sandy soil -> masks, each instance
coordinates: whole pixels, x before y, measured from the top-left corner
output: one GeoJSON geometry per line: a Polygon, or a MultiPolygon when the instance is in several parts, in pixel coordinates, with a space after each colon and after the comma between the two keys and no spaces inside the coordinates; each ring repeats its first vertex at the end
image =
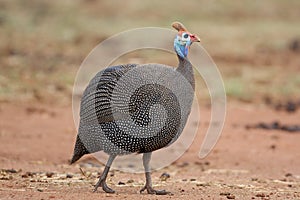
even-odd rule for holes
{"type": "MultiPolygon", "coordinates": [[[[19,199],[37,200],[60,199],[72,200],[77,199],[93,200],[98,199],[184,199],[300,199],[300,132],[291,133],[280,130],[249,129],[245,127],[262,122],[267,123],[278,121],[282,124],[300,125],[299,76],[300,68],[299,1],[289,1],[271,0],[253,4],[253,1],[234,2],[226,1],[217,4],[213,1],[179,1],[175,2],[159,1],[144,2],[135,0],[125,6],[107,1],[82,0],[78,1],[30,1],[0,1],[0,38],[7,38],[0,41],[0,200],[19,199]],[[76,136],[76,131],[73,121],[70,98],[75,75],[81,62],[96,45],[108,37],[125,30],[146,26],[153,26],[169,28],[173,20],[183,21],[189,29],[201,37],[203,47],[209,52],[219,67],[225,83],[228,102],[226,123],[220,139],[212,152],[204,159],[199,159],[198,155],[200,146],[209,123],[210,113],[208,108],[204,106],[201,110],[201,117],[200,129],[190,149],[172,165],[152,173],[153,184],[156,189],[164,189],[170,191],[171,195],[159,196],[138,193],[145,183],[144,174],[134,174],[111,170],[107,182],[109,186],[116,190],[116,194],[106,194],[100,188],[96,193],[92,193],[93,187],[104,168],[103,164],[98,163],[92,156],[86,156],[72,166],[67,163],[71,157],[76,136]],[[283,109],[277,111],[260,103],[267,97],[274,102],[295,99],[299,104],[297,112],[287,113],[283,109]],[[168,173],[171,177],[165,180],[160,178],[163,173],[168,173]]],[[[173,63],[169,58],[152,52],[148,54],[133,52],[121,59],[140,59],[144,62],[173,63]]],[[[195,125],[188,127],[188,131],[196,129],[195,125]]],[[[195,120],[195,116],[190,117],[195,120]]]]}
{"type": "Polygon", "coordinates": [[[277,120],[283,123],[294,124],[299,122],[300,112],[293,113],[277,112],[265,106],[255,106],[248,104],[233,103],[228,105],[227,120],[221,137],[214,150],[209,156],[202,160],[198,158],[199,147],[209,120],[209,109],[202,109],[202,121],[199,133],[190,149],[178,160],[170,166],[152,173],[154,188],[169,190],[172,194],[165,196],[138,194],[144,183],[144,174],[133,174],[112,170],[108,179],[108,184],[116,190],[116,194],[106,194],[101,189],[92,194],[93,185],[103,169],[103,165],[99,165],[92,157],[87,156],[75,165],[68,165],[68,160],[71,156],[76,135],[76,131],[73,122],[71,107],[22,103],[1,103],[0,112],[0,199],[101,199],[105,197],[112,199],[300,199],[300,153],[299,148],[300,134],[280,131],[273,131],[254,129],[249,130],[245,129],[246,125],[263,121],[270,122],[277,120]],[[164,181],[159,177],[164,173],[168,173],[171,177],[164,181]],[[83,169],[84,175],[79,169],[83,169]]]}

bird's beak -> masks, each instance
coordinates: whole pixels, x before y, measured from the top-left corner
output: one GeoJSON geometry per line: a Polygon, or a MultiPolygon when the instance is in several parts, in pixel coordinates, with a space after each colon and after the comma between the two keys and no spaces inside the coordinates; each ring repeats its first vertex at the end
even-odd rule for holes
{"type": "Polygon", "coordinates": [[[194,34],[190,34],[191,42],[200,42],[200,38],[196,35],[194,34]]]}
{"type": "Polygon", "coordinates": [[[192,42],[200,42],[200,38],[196,35],[194,35],[194,40],[193,38],[194,41],[192,42]]]}

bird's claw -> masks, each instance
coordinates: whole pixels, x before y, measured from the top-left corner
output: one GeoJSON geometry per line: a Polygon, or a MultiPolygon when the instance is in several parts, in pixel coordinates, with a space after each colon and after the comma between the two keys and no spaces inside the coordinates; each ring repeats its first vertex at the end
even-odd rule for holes
{"type": "Polygon", "coordinates": [[[95,186],[93,192],[96,192],[98,188],[98,187],[102,187],[103,190],[107,193],[115,193],[115,191],[109,187],[107,185],[105,181],[106,180],[99,180],[95,186]]]}
{"type": "Polygon", "coordinates": [[[148,194],[165,195],[169,194],[171,193],[165,190],[154,190],[151,186],[145,185],[140,191],[141,194],[144,190],[147,190],[148,194]]]}

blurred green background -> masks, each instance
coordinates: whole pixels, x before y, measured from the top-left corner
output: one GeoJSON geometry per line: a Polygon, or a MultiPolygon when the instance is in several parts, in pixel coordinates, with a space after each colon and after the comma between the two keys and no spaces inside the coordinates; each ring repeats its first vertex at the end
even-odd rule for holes
{"type": "MultiPolygon", "coordinates": [[[[294,98],[299,95],[300,83],[300,20],[300,1],[296,0],[236,1],[221,0],[217,1],[192,0],[186,1],[171,0],[161,1],[156,0],[148,1],[129,0],[125,1],[107,0],[103,1],[91,0],[68,0],[64,1],[26,0],[0,0],[0,101],[23,101],[62,102],[69,103],[71,98],[73,83],[77,71],[82,61],[94,47],[109,36],[129,29],[148,26],[171,28],[170,24],[174,21],[182,21],[190,31],[199,35],[202,40],[202,44],[214,60],[219,68],[224,79],[228,99],[257,103],[261,102],[262,98],[285,99],[294,98]]],[[[144,62],[151,62],[151,55],[143,54],[133,54],[144,62]]],[[[177,63],[176,59],[171,61],[162,56],[156,55],[156,59],[166,64],[177,63]]]]}

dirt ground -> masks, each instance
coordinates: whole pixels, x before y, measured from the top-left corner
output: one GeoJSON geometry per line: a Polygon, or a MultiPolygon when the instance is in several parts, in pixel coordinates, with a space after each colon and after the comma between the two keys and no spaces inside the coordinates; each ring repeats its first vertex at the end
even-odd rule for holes
{"type": "Polygon", "coordinates": [[[111,199],[300,199],[300,153],[299,148],[300,134],[275,130],[245,129],[246,124],[254,124],[261,121],[270,122],[278,120],[282,123],[295,124],[299,121],[300,111],[291,114],[283,111],[275,111],[264,105],[259,106],[250,104],[230,103],[227,108],[227,118],[222,135],[213,151],[204,159],[199,159],[198,154],[200,145],[209,120],[209,109],[205,108],[201,110],[202,118],[199,131],[195,140],[191,147],[181,158],[171,165],[152,174],[154,187],[158,189],[164,189],[170,191],[170,195],[162,196],[138,194],[144,183],[144,174],[133,174],[112,170],[108,178],[108,184],[116,190],[116,194],[106,194],[100,188],[96,193],[92,192],[93,186],[104,167],[88,156],[72,166],[68,165],[68,161],[71,157],[76,134],[72,116],[71,106],[54,106],[50,104],[8,103],[1,103],[0,116],[0,199],[101,199],[107,197],[111,199]],[[164,181],[160,176],[164,173],[168,173],[171,177],[164,181]]]}
{"type": "MultiPolygon", "coordinates": [[[[239,1],[201,1],[197,0],[183,1],[144,1],[132,0],[124,4],[111,1],[78,0],[74,1],[20,1],[0,1],[0,39],[0,200],[19,199],[37,200],[60,199],[72,200],[77,199],[93,200],[98,199],[184,199],[300,199],[300,132],[290,132],[282,130],[267,130],[265,125],[276,121],[284,125],[300,125],[300,75],[300,50],[299,1],[266,0],[258,3],[250,0],[239,1]],[[210,100],[202,95],[200,128],[194,141],[188,151],[171,165],[152,173],[154,188],[170,191],[170,195],[162,196],[143,194],[138,193],[145,183],[144,175],[111,170],[107,182],[117,193],[108,195],[100,189],[93,194],[93,186],[105,167],[91,156],[86,156],[72,166],[67,163],[71,157],[76,136],[76,130],[73,120],[71,105],[71,98],[74,81],[78,68],[90,51],[103,40],[122,31],[149,26],[168,28],[173,21],[181,21],[194,33],[198,34],[202,41],[203,46],[215,61],[223,77],[227,98],[227,115],[222,135],[212,152],[204,160],[198,157],[200,147],[209,124],[210,110],[205,104],[210,100]],[[286,112],[284,108],[277,110],[273,108],[278,101],[285,102],[289,100],[297,101],[298,107],[295,112],[286,112]],[[259,123],[266,129],[247,128],[259,123]],[[169,174],[169,178],[160,177],[165,173],[169,174]]],[[[161,63],[174,66],[178,62],[169,55],[164,56],[159,52],[134,52],[121,59],[136,59],[144,63],[161,63]]],[[[188,126],[186,131],[193,131],[197,126],[188,126]]],[[[190,116],[191,120],[197,121],[196,116],[190,116]]]]}

